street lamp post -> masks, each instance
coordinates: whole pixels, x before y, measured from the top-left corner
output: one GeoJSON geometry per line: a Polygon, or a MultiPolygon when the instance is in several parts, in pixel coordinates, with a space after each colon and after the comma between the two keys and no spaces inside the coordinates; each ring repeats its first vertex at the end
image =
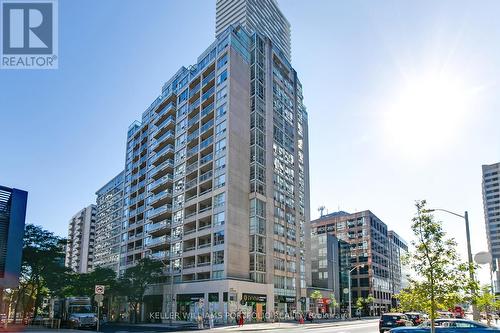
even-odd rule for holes
{"type": "Polygon", "coordinates": [[[348,304],[349,316],[350,320],[352,317],[352,301],[351,282],[351,273],[356,269],[365,267],[363,263],[362,265],[358,265],[354,267],[348,271],[348,289],[349,293],[348,296],[348,300],[349,306],[348,304]]]}
{"type": "MultiPolygon", "coordinates": [[[[461,215],[444,209],[427,209],[426,212],[442,211],[456,216],[461,218],[465,220],[467,246],[468,256],[469,272],[471,281],[474,281],[473,263],[471,247],[470,233],[468,216],[468,212],[466,210],[464,214],[465,215],[461,215]]],[[[474,305],[473,308],[473,319],[475,320],[479,320],[479,313],[476,307],[474,305]]],[[[471,290],[471,294],[474,295],[474,290],[471,290]]]]}

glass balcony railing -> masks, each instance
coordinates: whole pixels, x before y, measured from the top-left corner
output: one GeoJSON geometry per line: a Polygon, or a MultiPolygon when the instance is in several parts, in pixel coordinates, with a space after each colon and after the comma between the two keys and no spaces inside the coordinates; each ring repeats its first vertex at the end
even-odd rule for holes
{"type": "Polygon", "coordinates": [[[196,130],[196,131],[192,133],[187,136],[187,142],[188,142],[198,137],[199,135],[199,130],[196,130]]]}
{"type": "Polygon", "coordinates": [[[201,116],[202,118],[212,111],[214,108],[214,104],[213,102],[207,106],[206,107],[202,109],[201,114],[201,116]]]}
{"type": "Polygon", "coordinates": [[[214,122],[215,121],[211,120],[210,121],[206,123],[203,125],[202,126],[200,130],[200,134],[202,134],[212,127],[213,127],[214,122]]]}
{"type": "Polygon", "coordinates": [[[151,175],[154,175],[159,171],[165,168],[166,167],[173,167],[174,163],[173,159],[168,159],[157,166],[151,169],[150,172],[151,175]]]}
{"type": "Polygon", "coordinates": [[[199,146],[200,146],[200,150],[201,150],[205,148],[213,143],[213,136],[210,136],[210,137],[201,142],[199,146]]]}
{"type": "Polygon", "coordinates": [[[148,246],[152,246],[164,243],[166,244],[168,242],[168,238],[165,234],[164,236],[153,238],[146,238],[145,241],[145,245],[148,246]]]}
{"type": "Polygon", "coordinates": [[[166,204],[168,205],[164,205],[155,209],[152,209],[147,212],[147,216],[148,218],[152,218],[158,215],[168,211],[171,211],[172,207],[170,204],[166,204]]]}
{"type": "Polygon", "coordinates": [[[201,98],[198,99],[194,102],[190,104],[189,108],[189,112],[193,111],[194,109],[198,108],[201,103],[201,98]]]}
{"type": "Polygon", "coordinates": [[[198,144],[197,146],[190,148],[187,152],[187,157],[189,157],[195,155],[197,153],[199,149],[198,144]]]}
{"type": "Polygon", "coordinates": [[[187,190],[195,186],[196,186],[197,182],[197,179],[193,179],[193,180],[187,182],[185,187],[186,189],[187,190]]]}
{"type": "Polygon", "coordinates": [[[201,98],[201,102],[203,102],[209,98],[215,91],[215,86],[211,88],[208,91],[203,94],[201,98]]]}
{"type": "Polygon", "coordinates": [[[189,173],[197,169],[198,167],[198,163],[197,161],[193,163],[192,163],[187,166],[186,167],[185,173],[189,173]]]}
{"type": "Polygon", "coordinates": [[[149,183],[148,190],[150,191],[157,187],[161,184],[165,183],[167,181],[173,181],[173,176],[172,174],[168,174],[162,177],[150,184],[149,183]]]}
{"type": "Polygon", "coordinates": [[[190,98],[198,92],[199,92],[200,88],[201,88],[201,84],[199,82],[196,86],[191,89],[190,90],[189,96],[190,98]]]}
{"type": "Polygon", "coordinates": [[[167,118],[159,124],[158,123],[157,128],[153,133],[153,135],[155,135],[164,127],[169,123],[171,122],[175,122],[175,118],[172,116],[170,116],[167,118]]]}
{"type": "Polygon", "coordinates": [[[157,113],[157,117],[161,117],[161,116],[169,111],[176,106],[174,102],[171,102],[169,103],[157,113]]]}
{"type": "Polygon", "coordinates": [[[171,224],[170,218],[156,223],[151,223],[146,226],[146,231],[149,232],[154,232],[154,231],[169,227],[171,224]]]}
{"type": "Polygon", "coordinates": [[[188,127],[189,127],[198,122],[200,118],[199,114],[196,115],[196,116],[190,119],[189,119],[188,123],[188,127]]]}
{"type": "Polygon", "coordinates": [[[210,81],[215,78],[215,70],[213,71],[202,80],[202,85],[204,86],[210,81]]]}
{"type": "Polygon", "coordinates": [[[153,259],[159,260],[169,258],[170,253],[168,252],[170,251],[161,251],[157,252],[150,254],[150,257],[153,259]]]}
{"type": "Polygon", "coordinates": [[[200,160],[200,166],[204,164],[213,160],[213,154],[211,153],[207,155],[202,157],[200,160]]]}
{"type": "Polygon", "coordinates": [[[172,151],[174,150],[174,146],[170,144],[168,144],[158,152],[153,154],[152,157],[152,162],[153,162],[162,155],[166,153],[166,152],[170,150],[172,151]]]}
{"type": "Polygon", "coordinates": [[[200,183],[206,180],[211,178],[212,176],[212,171],[209,171],[199,176],[199,181],[200,183]]]}
{"type": "Polygon", "coordinates": [[[150,204],[157,202],[157,201],[170,196],[171,198],[172,194],[172,191],[170,190],[164,190],[154,195],[149,197],[147,201],[149,205],[150,204]]]}
{"type": "Polygon", "coordinates": [[[174,137],[175,135],[174,131],[170,130],[171,131],[168,131],[162,135],[157,139],[156,138],[156,142],[152,144],[151,149],[155,149],[165,138],[170,137],[174,137]]]}

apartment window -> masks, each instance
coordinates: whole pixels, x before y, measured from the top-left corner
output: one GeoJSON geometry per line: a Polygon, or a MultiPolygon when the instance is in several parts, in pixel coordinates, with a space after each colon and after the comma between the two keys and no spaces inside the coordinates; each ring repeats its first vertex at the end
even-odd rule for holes
{"type": "Polygon", "coordinates": [[[180,94],[178,98],[178,104],[179,104],[187,100],[188,96],[188,90],[186,89],[181,93],[180,94]]]}
{"type": "Polygon", "coordinates": [[[215,170],[219,170],[225,168],[225,156],[224,156],[222,157],[221,157],[215,160],[215,170]]]}
{"type": "Polygon", "coordinates": [[[225,213],[223,212],[219,212],[221,213],[214,214],[213,217],[214,222],[214,226],[218,226],[226,224],[225,223],[225,213]]]}
{"type": "Polygon", "coordinates": [[[225,150],[226,148],[226,139],[224,138],[215,143],[215,152],[216,154],[221,152],[225,150]]]}
{"type": "Polygon", "coordinates": [[[224,272],[223,270],[219,270],[217,271],[213,271],[212,274],[212,279],[222,279],[224,276],[224,272]]]}
{"type": "Polygon", "coordinates": [[[274,258],[274,269],[280,270],[283,271],[285,270],[285,263],[284,259],[276,258],[274,258]]]}
{"type": "Polygon", "coordinates": [[[218,107],[217,106],[216,115],[216,119],[218,119],[226,114],[227,105],[225,102],[224,104],[218,107]]]}
{"type": "Polygon", "coordinates": [[[218,91],[216,95],[217,101],[221,101],[225,99],[227,96],[227,86],[224,86],[223,88],[218,91]]]}
{"type": "Polygon", "coordinates": [[[178,146],[182,145],[186,143],[186,133],[181,134],[178,138],[177,136],[176,142],[177,147],[178,146]]]}
{"type": "Polygon", "coordinates": [[[227,70],[225,70],[220,74],[218,75],[217,80],[217,84],[220,84],[226,81],[227,79],[227,70]]]}
{"type": "Polygon", "coordinates": [[[220,193],[214,197],[214,205],[215,207],[224,206],[225,202],[225,193],[220,193]]]}
{"type": "Polygon", "coordinates": [[[221,135],[225,133],[226,131],[226,122],[224,119],[224,121],[216,125],[216,135],[221,135]]]}
{"type": "Polygon", "coordinates": [[[215,245],[225,244],[224,243],[224,231],[222,230],[213,234],[214,244],[215,245]]]}
{"type": "Polygon", "coordinates": [[[217,251],[213,253],[213,264],[223,264],[224,262],[224,252],[223,250],[221,251],[217,251]]]}
{"type": "Polygon", "coordinates": [[[214,183],[214,187],[217,188],[221,187],[225,185],[225,174],[223,174],[216,177],[215,178],[214,183]]]}
{"type": "Polygon", "coordinates": [[[218,59],[217,66],[218,69],[223,67],[226,63],[227,65],[228,57],[227,53],[226,53],[223,55],[218,59]]]}

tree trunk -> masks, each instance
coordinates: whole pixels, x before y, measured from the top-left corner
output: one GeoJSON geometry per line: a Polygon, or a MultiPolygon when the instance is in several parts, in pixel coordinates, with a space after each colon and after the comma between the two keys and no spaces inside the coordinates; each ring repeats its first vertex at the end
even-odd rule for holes
{"type": "Polygon", "coordinates": [[[21,287],[21,285],[18,289],[15,302],[14,311],[14,318],[13,323],[16,324],[17,320],[17,316],[18,312],[19,304],[21,300],[21,297],[24,292],[24,287],[21,287]]]}

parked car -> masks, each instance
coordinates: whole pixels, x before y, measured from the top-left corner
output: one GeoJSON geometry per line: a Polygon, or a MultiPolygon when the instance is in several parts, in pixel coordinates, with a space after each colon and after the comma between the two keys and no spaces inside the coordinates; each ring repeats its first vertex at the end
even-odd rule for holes
{"type": "Polygon", "coordinates": [[[411,320],[413,324],[413,326],[417,326],[423,323],[424,321],[424,316],[422,313],[414,312],[409,312],[404,314],[411,320]]]}
{"type": "MultiPolygon", "coordinates": [[[[460,319],[445,318],[441,319],[436,319],[435,322],[436,328],[436,332],[451,333],[474,333],[487,332],[500,331],[500,328],[489,327],[486,325],[475,321],[460,319]]],[[[390,333],[430,333],[430,321],[427,321],[417,327],[404,327],[391,329],[390,333]]]]}
{"type": "Polygon", "coordinates": [[[413,325],[412,321],[408,319],[408,318],[405,314],[401,313],[386,313],[381,316],[379,323],[379,329],[380,333],[382,333],[396,327],[407,326],[411,326],[413,325]]]}

